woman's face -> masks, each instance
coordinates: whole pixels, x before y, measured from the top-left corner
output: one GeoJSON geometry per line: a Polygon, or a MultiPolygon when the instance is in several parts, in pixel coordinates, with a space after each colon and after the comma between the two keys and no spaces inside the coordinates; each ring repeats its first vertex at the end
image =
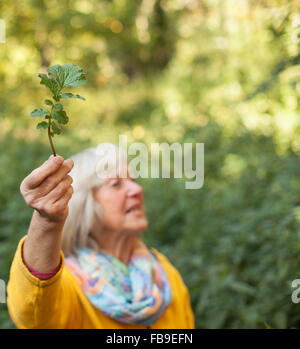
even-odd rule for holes
{"type": "Polygon", "coordinates": [[[147,218],[145,217],[145,213],[143,199],[143,188],[132,178],[128,174],[128,178],[118,178],[120,177],[109,178],[99,187],[94,189],[94,199],[102,206],[103,214],[102,224],[104,229],[109,231],[133,233],[141,233],[147,228],[148,224],[147,218]]]}

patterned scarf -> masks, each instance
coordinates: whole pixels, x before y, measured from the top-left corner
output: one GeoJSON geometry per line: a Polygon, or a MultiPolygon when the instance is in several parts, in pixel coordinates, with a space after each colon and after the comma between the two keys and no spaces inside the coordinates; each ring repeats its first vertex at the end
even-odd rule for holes
{"type": "Polygon", "coordinates": [[[153,324],[160,316],[170,303],[172,297],[170,284],[167,275],[153,253],[151,253],[143,242],[139,240],[135,247],[128,266],[115,257],[94,251],[88,248],[79,248],[77,257],[69,257],[65,259],[65,264],[72,272],[78,281],[81,288],[92,304],[102,311],[106,315],[122,323],[134,323],[146,326],[153,324]]]}

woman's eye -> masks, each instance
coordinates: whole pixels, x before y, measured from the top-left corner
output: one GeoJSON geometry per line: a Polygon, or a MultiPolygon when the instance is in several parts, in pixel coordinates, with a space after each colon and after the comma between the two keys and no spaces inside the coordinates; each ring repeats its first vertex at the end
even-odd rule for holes
{"type": "Polygon", "coordinates": [[[119,186],[120,182],[121,181],[117,180],[113,182],[112,185],[114,187],[115,187],[119,186]]]}

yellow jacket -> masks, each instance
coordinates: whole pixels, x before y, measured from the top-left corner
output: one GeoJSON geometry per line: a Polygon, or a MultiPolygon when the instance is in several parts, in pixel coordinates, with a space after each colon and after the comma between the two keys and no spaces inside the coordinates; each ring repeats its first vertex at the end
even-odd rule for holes
{"type": "MultiPolygon", "coordinates": [[[[123,324],[105,315],[98,309],[92,305],[79,286],[70,269],[64,266],[64,256],[61,250],[61,258],[62,262],[59,270],[54,276],[47,280],[41,280],[32,275],[25,265],[22,259],[22,247],[26,236],[20,240],[10,271],[10,278],[7,287],[7,303],[9,312],[12,319],[18,328],[25,329],[134,329],[142,329],[147,327],[134,324],[123,324]]],[[[150,326],[154,329],[194,329],[194,316],[191,308],[188,290],[183,281],[179,273],[171,264],[164,255],[155,250],[155,254],[168,275],[172,290],[172,301],[165,311],[155,323],[150,326]]]]}

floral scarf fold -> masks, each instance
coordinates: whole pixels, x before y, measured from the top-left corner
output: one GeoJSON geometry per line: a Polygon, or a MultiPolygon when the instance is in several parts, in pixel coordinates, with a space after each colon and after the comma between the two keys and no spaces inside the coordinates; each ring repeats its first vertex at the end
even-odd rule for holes
{"type": "Polygon", "coordinates": [[[76,257],[69,257],[65,259],[65,264],[72,272],[77,279],[81,288],[92,304],[102,311],[106,315],[122,323],[134,323],[146,326],[153,324],[160,316],[170,303],[172,296],[170,284],[166,273],[163,268],[154,255],[140,239],[136,245],[128,265],[123,264],[120,260],[110,255],[94,251],[88,248],[80,248],[76,257]]]}

